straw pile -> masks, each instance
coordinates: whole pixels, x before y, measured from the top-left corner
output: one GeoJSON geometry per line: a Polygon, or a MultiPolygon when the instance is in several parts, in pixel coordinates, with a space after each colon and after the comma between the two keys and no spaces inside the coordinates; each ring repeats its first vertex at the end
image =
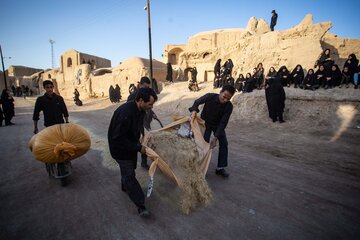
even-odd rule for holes
{"type": "Polygon", "coordinates": [[[152,132],[149,145],[169,166],[175,174],[180,183],[180,190],[172,193],[170,202],[176,203],[177,207],[184,213],[188,214],[193,208],[208,206],[212,199],[212,193],[198,166],[199,158],[195,143],[189,138],[185,138],[178,136],[176,130],[172,130],[168,131],[152,132]]]}

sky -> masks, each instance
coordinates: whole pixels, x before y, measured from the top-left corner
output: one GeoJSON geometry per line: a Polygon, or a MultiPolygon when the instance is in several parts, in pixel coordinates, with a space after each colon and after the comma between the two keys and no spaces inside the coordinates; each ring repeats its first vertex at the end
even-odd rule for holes
{"type": "MultiPolygon", "coordinates": [[[[53,40],[55,67],[59,67],[60,56],[67,50],[72,49],[85,53],[109,59],[113,67],[130,57],[149,57],[149,46],[147,13],[144,9],[147,0],[9,0],[0,0],[0,43],[4,58],[5,69],[12,65],[19,65],[42,69],[51,68],[52,63],[50,38],[53,40]]],[[[205,31],[228,28],[246,28],[248,21],[252,16],[263,19],[269,23],[271,16],[271,12],[274,8],[279,16],[275,30],[286,30],[295,26],[309,13],[313,15],[314,23],[330,21],[334,24],[330,31],[339,37],[350,38],[360,38],[360,0],[249,0],[223,0],[219,1],[207,0],[151,0],[151,26],[153,58],[160,59],[163,53],[164,46],[168,44],[185,44],[190,36],[205,31]]]]}

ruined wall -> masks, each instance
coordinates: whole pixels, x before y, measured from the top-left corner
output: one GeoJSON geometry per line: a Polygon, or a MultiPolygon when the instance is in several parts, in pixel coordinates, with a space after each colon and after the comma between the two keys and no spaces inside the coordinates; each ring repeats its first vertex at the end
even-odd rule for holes
{"type": "Polygon", "coordinates": [[[28,76],[40,71],[42,71],[42,69],[30,68],[31,67],[17,66],[11,66],[6,70],[8,71],[8,75],[14,77],[19,77],[28,76]]]}
{"type": "MultiPolygon", "coordinates": [[[[315,24],[314,25],[312,15],[308,14],[300,24],[288,30],[271,32],[266,22],[261,19],[258,20],[254,17],[250,18],[246,29],[223,29],[199,33],[190,37],[187,45],[169,45],[165,47],[164,62],[169,61],[169,54],[165,54],[176,48],[181,48],[182,51],[177,56],[179,60],[176,66],[185,73],[187,68],[196,66],[198,71],[198,81],[212,81],[214,65],[217,59],[221,58],[223,65],[227,59],[231,58],[234,64],[233,75],[250,72],[260,62],[262,62],[266,73],[272,65],[277,71],[282,65],[286,65],[291,71],[297,64],[301,64],[305,70],[313,67],[321,52],[326,48],[330,48],[332,52],[331,56],[341,68],[349,54],[354,53],[360,57],[360,40],[339,38],[335,35],[328,32],[332,26],[332,22],[326,22],[315,24]]],[[[187,80],[186,72],[183,80],[187,80]]]]}
{"type": "Polygon", "coordinates": [[[79,53],[79,64],[82,64],[87,63],[91,65],[92,69],[102,68],[106,68],[111,67],[111,61],[107,59],[83,53],[79,53]]]}

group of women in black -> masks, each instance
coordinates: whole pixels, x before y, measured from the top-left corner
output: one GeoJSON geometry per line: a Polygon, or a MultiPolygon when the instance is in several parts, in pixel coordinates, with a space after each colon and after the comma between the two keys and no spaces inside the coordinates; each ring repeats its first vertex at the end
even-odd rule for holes
{"type": "Polygon", "coordinates": [[[214,67],[214,72],[215,76],[214,83],[214,88],[221,88],[225,85],[234,85],[234,79],[232,76],[232,72],[234,65],[231,59],[229,59],[225,62],[223,66],[221,66],[221,59],[218,59],[214,67]]]}
{"type": "Polygon", "coordinates": [[[112,103],[119,103],[122,97],[121,94],[121,90],[119,85],[117,83],[115,87],[115,88],[111,85],[109,89],[109,98],[112,103]]]}
{"type": "MultiPolygon", "coordinates": [[[[336,87],[340,88],[345,85],[348,88],[352,83],[357,90],[359,83],[358,78],[360,70],[359,61],[355,54],[350,54],[341,71],[339,67],[330,57],[330,49],[326,49],[320,56],[315,65],[314,69],[309,69],[306,75],[304,74],[304,70],[300,64],[299,64],[290,72],[286,66],[281,66],[277,72],[274,67],[270,67],[269,71],[265,75],[262,63],[259,63],[255,69],[254,67],[252,75],[248,72],[244,78],[244,74],[239,74],[238,78],[235,81],[230,75],[225,77],[221,83],[233,85],[239,92],[251,92],[255,89],[264,89],[269,79],[279,79],[282,86],[290,87],[292,84],[295,88],[299,88],[307,90],[315,90],[321,88],[327,89],[336,87]]],[[[215,71],[219,68],[219,59],[214,68],[215,75],[214,84],[215,88],[223,86],[218,81],[220,75],[219,71],[215,71]]]]}

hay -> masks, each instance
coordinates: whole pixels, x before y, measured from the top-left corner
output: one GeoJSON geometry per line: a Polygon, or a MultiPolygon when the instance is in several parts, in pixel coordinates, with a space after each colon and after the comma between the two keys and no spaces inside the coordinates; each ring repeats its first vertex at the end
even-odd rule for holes
{"type": "Polygon", "coordinates": [[[182,212],[188,214],[193,209],[199,207],[206,207],[211,203],[212,197],[212,193],[203,175],[200,170],[198,163],[199,163],[199,157],[195,142],[188,138],[183,138],[178,136],[176,130],[171,130],[169,131],[161,131],[152,133],[150,140],[149,145],[169,166],[175,174],[179,181],[180,185],[180,191],[172,192],[171,198],[180,210],[182,212]]]}

